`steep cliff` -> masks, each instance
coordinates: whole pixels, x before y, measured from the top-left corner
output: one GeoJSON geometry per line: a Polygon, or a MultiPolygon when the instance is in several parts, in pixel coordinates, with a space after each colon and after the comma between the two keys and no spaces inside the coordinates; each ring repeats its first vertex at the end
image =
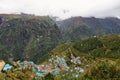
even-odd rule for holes
{"type": "Polygon", "coordinates": [[[52,49],[61,41],[62,37],[60,32],[55,22],[50,19],[50,18],[46,16],[42,16],[26,15],[0,15],[0,49],[0,59],[9,60],[7,59],[22,60],[28,59],[26,60],[32,60],[38,62],[40,62],[40,59],[45,55],[52,49]]]}

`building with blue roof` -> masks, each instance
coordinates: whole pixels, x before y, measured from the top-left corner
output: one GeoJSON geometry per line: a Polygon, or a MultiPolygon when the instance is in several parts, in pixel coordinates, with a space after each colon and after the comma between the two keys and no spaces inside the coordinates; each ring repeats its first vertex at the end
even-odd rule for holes
{"type": "Polygon", "coordinates": [[[3,69],[3,71],[7,71],[12,69],[13,66],[9,64],[6,64],[3,69]]]}

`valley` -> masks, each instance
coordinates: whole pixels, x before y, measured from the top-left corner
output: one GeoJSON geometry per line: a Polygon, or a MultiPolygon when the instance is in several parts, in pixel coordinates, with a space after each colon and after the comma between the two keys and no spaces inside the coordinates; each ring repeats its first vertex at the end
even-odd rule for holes
{"type": "Polygon", "coordinates": [[[0,69],[1,71],[0,76],[0,80],[55,80],[119,80],[120,78],[120,21],[118,18],[110,17],[106,18],[82,17],[74,17],[64,20],[60,21],[56,21],[52,20],[49,16],[39,16],[24,14],[14,15],[16,14],[0,14],[0,69]]]}

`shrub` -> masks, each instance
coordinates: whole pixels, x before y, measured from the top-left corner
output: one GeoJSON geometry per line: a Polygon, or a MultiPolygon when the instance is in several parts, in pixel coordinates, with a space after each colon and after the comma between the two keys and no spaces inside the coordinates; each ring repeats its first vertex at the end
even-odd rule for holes
{"type": "Polygon", "coordinates": [[[117,70],[116,66],[109,64],[111,63],[105,62],[100,62],[100,63],[95,66],[94,66],[86,73],[84,77],[87,78],[92,79],[96,79],[105,80],[108,79],[106,80],[111,80],[115,79],[116,80],[120,79],[120,70],[117,70]]]}
{"type": "Polygon", "coordinates": [[[74,45],[74,49],[75,48],[80,51],[83,52],[87,52],[94,49],[101,47],[102,47],[102,44],[100,40],[97,39],[99,38],[89,38],[89,39],[78,42],[74,45]]]}

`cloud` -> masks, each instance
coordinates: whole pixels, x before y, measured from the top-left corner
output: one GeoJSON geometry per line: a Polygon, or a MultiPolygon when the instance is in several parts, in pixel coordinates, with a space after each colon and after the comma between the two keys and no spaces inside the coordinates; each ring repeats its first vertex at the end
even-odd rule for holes
{"type": "Polygon", "coordinates": [[[23,12],[32,14],[41,15],[48,15],[59,16],[61,18],[67,18],[73,16],[91,16],[100,17],[115,16],[120,17],[120,0],[0,0],[0,13],[18,13],[23,12]],[[63,11],[67,11],[66,13],[63,11]]]}

